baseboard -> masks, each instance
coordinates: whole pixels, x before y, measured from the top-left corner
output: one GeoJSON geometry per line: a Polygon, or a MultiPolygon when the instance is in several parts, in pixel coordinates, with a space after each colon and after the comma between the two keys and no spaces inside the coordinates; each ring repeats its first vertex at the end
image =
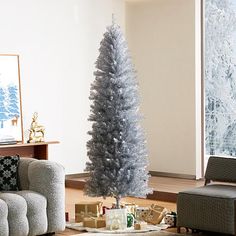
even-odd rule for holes
{"type": "MultiPolygon", "coordinates": [[[[183,174],[171,173],[165,172],[153,171],[149,171],[149,173],[151,176],[166,177],[176,178],[187,179],[196,180],[196,176],[195,175],[183,174]]],[[[69,174],[65,176],[66,179],[81,178],[85,177],[89,177],[89,173],[87,172],[85,172],[83,173],[69,174]]]]}
{"type": "Polygon", "coordinates": [[[69,174],[65,176],[66,179],[81,178],[85,177],[89,177],[89,173],[87,172],[83,172],[83,173],[69,174]]]}
{"type": "Polygon", "coordinates": [[[166,192],[154,190],[152,194],[148,194],[147,197],[147,199],[154,200],[162,201],[167,202],[171,202],[176,203],[177,201],[177,196],[178,194],[176,193],[166,192]]]}
{"type": "Polygon", "coordinates": [[[149,173],[151,176],[166,177],[176,178],[187,179],[196,180],[196,176],[195,175],[183,174],[171,173],[165,172],[153,171],[149,171],[149,173]]]}

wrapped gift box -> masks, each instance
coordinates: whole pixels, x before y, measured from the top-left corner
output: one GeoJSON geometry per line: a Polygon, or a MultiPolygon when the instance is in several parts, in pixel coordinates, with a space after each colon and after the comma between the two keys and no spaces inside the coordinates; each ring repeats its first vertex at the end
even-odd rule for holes
{"type": "Polygon", "coordinates": [[[82,222],[85,217],[99,217],[102,213],[102,202],[96,201],[98,202],[83,202],[75,204],[75,222],[82,222]]]}
{"type": "Polygon", "coordinates": [[[147,228],[147,222],[138,222],[134,224],[134,229],[137,230],[143,230],[147,228]]]}
{"type": "Polygon", "coordinates": [[[165,225],[166,224],[170,225],[170,227],[176,227],[177,215],[175,212],[173,212],[166,214],[166,216],[164,218],[165,225]]]}
{"type": "Polygon", "coordinates": [[[136,209],[135,218],[139,221],[145,221],[146,218],[148,213],[149,213],[150,208],[148,207],[137,207],[136,209]]]}
{"type": "MultiPolygon", "coordinates": [[[[121,202],[120,205],[121,208],[125,208],[127,211],[127,213],[130,213],[134,215],[136,214],[136,211],[137,205],[134,203],[121,202]]],[[[116,203],[112,203],[112,208],[114,209],[116,207],[116,203]]]]}
{"type": "Polygon", "coordinates": [[[83,225],[84,227],[95,228],[101,228],[106,227],[106,220],[104,218],[100,217],[99,218],[89,217],[87,219],[87,217],[83,219],[83,225]]]}
{"type": "Polygon", "coordinates": [[[150,223],[156,225],[154,224],[159,224],[165,216],[167,212],[167,209],[161,206],[160,206],[153,204],[149,210],[149,211],[145,219],[146,222],[150,223]]]}
{"type": "Polygon", "coordinates": [[[111,210],[106,210],[106,214],[105,212],[106,218],[106,228],[109,230],[123,230],[127,228],[127,216],[126,209],[109,209],[111,210]]]}

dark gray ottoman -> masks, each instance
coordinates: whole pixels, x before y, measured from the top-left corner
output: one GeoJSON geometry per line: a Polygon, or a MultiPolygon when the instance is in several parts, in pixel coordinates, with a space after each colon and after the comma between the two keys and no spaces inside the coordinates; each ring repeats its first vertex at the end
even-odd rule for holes
{"type": "Polygon", "coordinates": [[[235,205],[236,195],[236,159],[233,158],[214,157],[209,158],[205,176],[205,186],[180,192],[177,199],[177,222],[178,232],[180,232],[180,227],[190,228],[196,230],[200,230],[216,232],[220,233],[236,235],[236,209],[235,205]],[[211,184],[212,180],[214,184],[211,184]],[[218,182],[223,182],[219,184],[218,182]]]}
{"type": "Polygon", "coordinates": [[[182,192],[179,193],[177,203],[177,210],[178,214],[177,225],[187,227],[193,229],[205,230],[210,231],[217,232],[221,233],[234,234],[235,230],[234,227],[234,204],[236,197],[236,186],[217,185],[209,185],[182,192]]]}

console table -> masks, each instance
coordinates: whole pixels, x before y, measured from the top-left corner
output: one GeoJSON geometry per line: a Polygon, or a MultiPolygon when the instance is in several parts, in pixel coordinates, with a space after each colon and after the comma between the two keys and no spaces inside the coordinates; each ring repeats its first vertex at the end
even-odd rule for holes
{"type": "Polygon", "coordinates": [[[57,144],[60,142],[56,141],[52,141],[48,142],[30,143],[20,143],[12,145],[0,145],[0,156],[12,155],[16,155],[17,154],[21,157],[29,157],[44,160],[48,160],[48,145],[51,144],[57,144]]]}

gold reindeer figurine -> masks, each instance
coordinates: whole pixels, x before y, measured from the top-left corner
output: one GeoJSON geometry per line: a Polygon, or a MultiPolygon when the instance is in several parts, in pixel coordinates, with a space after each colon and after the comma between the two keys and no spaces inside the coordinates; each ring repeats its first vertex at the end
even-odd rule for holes
{"type": "Polygon", "coordinates": [[[44,142],[44,133],[45,129],[44,126],[38,124],[38,120],[37,122],[38,117],[38,113],[36,111],[33,115],[30,129],[29,132],[30,130],[29,136],[29,140],[26,142],[31,143],[44,142]]]}

